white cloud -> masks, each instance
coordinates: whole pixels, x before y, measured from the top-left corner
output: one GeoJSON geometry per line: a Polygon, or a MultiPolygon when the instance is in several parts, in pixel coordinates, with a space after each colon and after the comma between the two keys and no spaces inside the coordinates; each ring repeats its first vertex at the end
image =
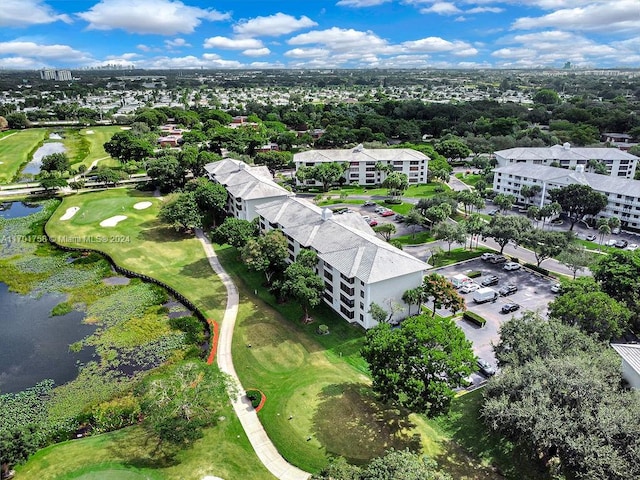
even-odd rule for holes
{"type": "Polygon", "coordinates": [[[404,50],[411,52],[438,53],[445,52],[452,52],[454,55],[465,56],[477,55],[478,50],[468,43],[461,41],[450,41],[437,37],[427,37],[425,38],[413,41],[406,41],[401,44],[404,50]]]}
{"type": "Polygon", "coordinates": [[[135,47],[138,49],[144,52],[148,52],[152,51],[152,47],[148,47],[150,46],[143,44],[139,44],[135,47]]]}
{"type": "Polygon", "coordinates": [[[336,3],[336,5],[340,6],[355,7],[353,8],[370,7],[375,6],[387,3],[392,0],[341,0],[336,3]]]}
{"type": "Polygon", "coordinates": [[[165,45],[169,48],[176,48],[174,49],[181,48],[189,47],[191,46],[185,39],[181,38],[176,38],[172,40],[166,40],[164,41],[165,45]]]}
{"type": "Polygon", "coordinates": [[[76,14],[81,18],[89,22],[89,29],[104,30],[121,29],[130,33],[145,34],[174,35],[180,33],[191,33],[201,24],[202,20],[218,21],[229,19],[229,14],[218,12],[214,10],[188,6],[178,0],[102,0],[87,11],[76,14]]]}
{"type": "Polygon", "coordinates": [[[452,15],[462,13],[462,11],[455,4],[448,2],[437,2],[428,7],[420,9],[420,13],[435,13],[441,15],[452,15]]]}
{"type": "Polygon", "coordinates": [[[343,29],[335,27],[325,30],[317,30],[295,36],[288,40],[289,45],[300,45],[317,44],[324,45],[333,50],[339,52],[359,50],[363,52],[382,53],[397,53],[397,47],[392,46],[385,40],[370,31],[365,32],[352,29],[343,29]]]}
{"type": "Polygon", "coordinates": [[[599,44],[588,38],[568,32],[558,31],[548,31],[513,36],[513,38],[505,39],[509,46],[494,51],[491,55],[499,61],[498,67],[517,67],[524,68],[554,65],[560,65],[567,61],[575,65],[589,65],[594,63],[602,65],[619,65],[623,57],[631,52],[625,46],[610,44],[599,44]]]}
{"type": "Polygon", "coordinates": [[[560,9],[540,17],[523,17],[516,20],[512,25],[512,29],[525,29],[556,28],[574,31],[589,31],[596,32],[617,33],[636,31],[640,28],[640,5],[637,0],[616,0],[604,2],[591,2],[583,7],[560,9]]]}
{"type": "Polygon", "coordinates": [[[265,48],[248,49],[243,51],[242,53],[243,55],[256,57],[269,55],[271,52],[269,48],[263,47],[265,48]]]}
{"type": "Polygon", "coordinates": [[[295,48],[284,53],[285,56],[293,58],[325,58],[329,56],[331,50],[319,48],[307,48],[309,49],[301,48],[295,48]]]}
{"type": "Polygon", "coordinates": [[[245,49],[256,49],[263,48],[263,44],[261,40],[250,38],[230,38],[221,36],[217,36],[206,39],[204,43],[204,48],[215,48],[244,50],[245,49]]]}
{"type": "Polygon", "coordinates": [[[504,9],[503,8],[495,7],[475,7],[465,11],[466,14],[488,13],[500,13],[504,11],[504,9]]]}
{"type": "Polygon", "coordinates": [[[127,61],[131,61],[133,60],[141,57],[141,55],[137,53],[123,53],[125,54],[117,55],[111,55],[106,57],[107,60],[120,59],[122,59],[127,61]]]}
{"type": "Polygon", "coordinates": [[[0,26],[14,27],[38,24],[46,24],[61,21],[68,23],[72,22],[70,17],[65,14],[56,14],[51,7],[47,5],[41,0],[3,0],[0,10],[0,26]]]}
{"type": "Polygon", "coordinates": [[[273,15],[264,17],[257,17],[239,23],[234,25],[233,29],[236,34],[240,36],[252,37],[257,36],[278,36],[288,34],[301,29],[313,27],[318,25],[316,22],[305,16],[303,16],[297,19],[293,16],[279,12],[273,15]]]}
{"type": "Polygon", "coordinates": [[[34,42],[20,41],[0,42],[0,55],[13,55],[51,61],[55,61],[67,64],[72,63],[76,64],[80,63],[84,63],[91,60],[88,55],[67,45],[62,45],[56,44],[52,45],[38,44],[34,42]]]}
{"type": "Polygon", "coordinates": [[[245,67],[245,65],[235,60],[226,60],[215,54],[208,53],[198,57],[193,55],[189,55],[180,57],[160,56],[140,61],[136,61],[135,65],[139,68],[156,69],[164,69],[168,68],[177,69],[218,68],[230,68],[232,69],[245,67]]]}
{"type": "Polygon", "coordinates": [[[51,65],[44,64],[40,61],[34,60],[33,58],[21,57],[6,57],[4,58],[0,58],[0,68],[15,70],[38,69],[44,67],[48,67],[51,65]]]}

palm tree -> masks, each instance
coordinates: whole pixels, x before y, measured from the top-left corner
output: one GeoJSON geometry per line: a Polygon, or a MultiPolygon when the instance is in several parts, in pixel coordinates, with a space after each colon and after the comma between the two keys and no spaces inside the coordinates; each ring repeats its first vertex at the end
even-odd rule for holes
{"type": "Polygon", "coordinates": [[[417,288],[410,289],[405,291],[402,296],[402,300],[409,305],[408,314],[411,317],[411,306],[415,304],[416,305],[420,306],[423,295],[422,294],[422,287],[415,287],[417,288]]]}

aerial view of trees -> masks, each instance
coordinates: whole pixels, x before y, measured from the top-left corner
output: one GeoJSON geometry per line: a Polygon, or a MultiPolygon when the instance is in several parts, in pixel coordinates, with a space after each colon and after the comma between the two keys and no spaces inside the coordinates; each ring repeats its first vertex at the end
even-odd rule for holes
{"type": "Polygon", "coordinates": [[[373,390],[386,402],[395,402],[413,411],[434,415],[447,411],[454,394],[453,389],[463,383],[463,379],[474,370],[475,358],[470,343],[462,332],[451,319],[421,315],[412,317],[402,323],[400,328],[394,329],[387,323],[381,323],[367,332],[362,354],[369,364],[373,379],[373,390]]]}
{"type": "Polygon", "coordinates": [[[558,203],[569,218],[570,222],[570,230],[573,230],[575,224],[586,216],[595,216],[607,206],[607,196],[596,191],[591,187],[587,185],[577,184],[572,184],[564,187],[549,191],[551,200],[558,203]]]}

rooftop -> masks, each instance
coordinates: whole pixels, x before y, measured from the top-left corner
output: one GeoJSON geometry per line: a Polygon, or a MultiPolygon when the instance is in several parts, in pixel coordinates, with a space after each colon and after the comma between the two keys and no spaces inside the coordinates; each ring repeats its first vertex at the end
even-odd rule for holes
{"type": "Polygon", "coordinates": [[[640,344],[611,344],[611,346],[633,369],[635,371],[640,375],[640,344]]]}
{"type": "Polygon", "coordinates": [[[395,161],[418,160],[429,160],[429,157],[416,150],[410,149],[366,149],[360,145],[352,149],[311,150],[295,154],[294,161],[299,162],[311,162],[315,163],[326,162],[343,162],[366,161],[395,161]]]}
{"type": "Polygon", "coordinates": [[[555,145],[551,147],[519,147],[494,152],[496,156],[516,160],[588,160],[592,159],[597,160],[637,160],[637,157],[626,152],[622,151],[617,148],[595,147],[570,147],[568,143],[563,145],[555,145]]]}

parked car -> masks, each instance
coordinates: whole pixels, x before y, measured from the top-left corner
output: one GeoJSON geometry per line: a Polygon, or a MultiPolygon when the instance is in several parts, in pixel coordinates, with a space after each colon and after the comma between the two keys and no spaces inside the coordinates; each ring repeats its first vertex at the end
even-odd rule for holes
{"type": "Polygon", "coordinates": [[[515,303],[508,303],[504,305],[503,305],[501,309],[501,312],[507,314],[505,313],[509,313],[517,311],[520,307],[520,305],[515,303]]]}
{"type": "Polygon", "coordinates": [[[625,249],[628,245],[628,242],[625,240],[621,239],[621,240],[616,241],[614,245],[617,248],[625,249]]]}
{"type": "Polygon", "coordinates": [[[387,210],[387,208],[385,207],[379,206],[374,209],[375,214],[376,213],[381,213],[387,210]]]}
{"type": "Polygon", "coordinates": [[[507,261],[506,257],[505,257],[501,255],[495,255],[488,261],[493,264],[497,264],[502,263],[507,261]]]}
{"type": "Polygon", "coordinates": [[[518,290],[517,286],[512,284],[508,284],[508,285],[501,287],[498,291],[498,293],[502,296],[507,296],[513,294],[518,290]]]}
{"type": "Polygon", "coordinates": [[[511,271],[517,270],[521,268],[521,266],[519,263],[513,262],[507,262],[503,267],[504,270],[511,271]]]}
{"type": "Polygon", "coordinates": [[[394,216],[394,220],[401,222],[404,221],[405,217],[405,216],[401,214],[397,214],[394,216]]]}
{"type": "Polygon", "coordinates": [[[473,294],[473,301],[476,303],[485,303],[491,301],[495,301],[498,296],[497,292],[491,288],[487,287],[483,287],[476,290],[473,294]]]}
{"type": "Polygon", "coordinates": [[[373,219],[369,221],[369,226],[372,227],[376,226],[378,225],[378,221],[374,219],[373,219]]]}
{"type": "Polygon", "coordinates": [[[495,254],[486,252],[481,255],[480,258],[483,261],[487,261],[492,260],[495,256],[495,254]]]}
{"type": "Polygon", "coordinates": [[[488,377],[493,376],[496,372],[494,367],[492,366],[486,361],[482,359],[478,359],[477,364],[479,368],[479,372],[484,375],[488,377]]]}
{"type": "Polygon", "coordinates": [[[551,291],[554,293],[560,293],[562,289],[562,287],[560,283],[557,283],[551,286],[551,291]]]}
{"type": "Polygon", "coordinates": [[[368,222],[372,219],[371,218],[369,215],[365,215],[361,217],[363,218],[363,219],[368,222]]]}
{"type": "Polygon", "coordinates": [[[611,230],[612,235],[613,234],[619,234],[621,230],[620,229],[619,227],[616,227],[611,230]]]}
{"type": "Polygon", "coordinates": [[[596,239],[596,235],[592,234],[590,234],[585,237],[585,239],[588,241],[595,241],[596,239]]]}
{"type": "Polygon", "coordinates": [[[481,285],[484,286],[490,286],[495,285],[499,282],[499,278],[495,275],[491,275],[486,277],[481,281],[481,285]]]}
{"type": "Polygon", "coordinates": [[[364,207],[369,207],[378,205],[375,202],[371,201],[365,201],[363,204],[364,207]]]}
{"type": "Polygon", "coordinates": [[[386,210],[379,214],[383,217],[387,217],[395,215],[395,212],[392,210],[386,210]]]}
{"type": "Polygon", "coordinates": [[[487,213],[489,214],[487,215],[494,216],[499,213],[500,210],[496,208],[491,210],[487,213]]]}
{"type": "Polygon", "coordinates": [[[465,284],[459,289],[460,293],[470,293],[475,291],[479,289],[480,287],[481,286],[474,282],[469,282],[465,284]]]}
{"type": "Polygon", "coordinates": [[[610,246],[611,247],[616,245],[617,240],[613,239],[609,239],[605,244],[606,246],[610,246]]]}
{"type": "Polygon", "coordinates": [[[638,244],[629,244],[627,248],[627,250],[632,251],[634,251],[638,249],[639,248],[638,244]]]}

